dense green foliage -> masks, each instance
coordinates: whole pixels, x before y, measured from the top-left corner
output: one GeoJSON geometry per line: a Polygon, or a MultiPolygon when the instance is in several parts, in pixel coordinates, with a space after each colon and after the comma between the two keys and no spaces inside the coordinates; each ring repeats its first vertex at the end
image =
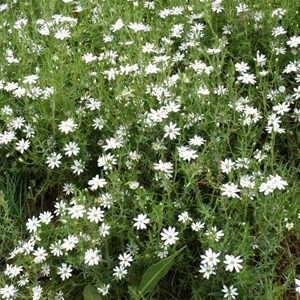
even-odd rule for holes
{"type": "Polygon", "coordinates": [[[293,299],[300,294],[300,191],[299,180],[300,64],[299,1],[278,1],[195,0],[191,1],[77,0],[7,0],[0,8],[0,156],[0,269],[0,298],[10,299],[223,299],[293,299]]]}

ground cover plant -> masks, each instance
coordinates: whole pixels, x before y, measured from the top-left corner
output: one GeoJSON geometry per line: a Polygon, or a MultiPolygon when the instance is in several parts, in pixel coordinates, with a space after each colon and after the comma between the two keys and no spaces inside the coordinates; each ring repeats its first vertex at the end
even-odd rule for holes
{"type": "Polygon", "coordinates": [[[0,299],[298,299],[300,292],[300,188],[299,184],[300,56],[299,2],[295,0],[250,1],[200,0],[183,1],[101,0],[8,0],[0,4],[0,156],[0,299]]]}

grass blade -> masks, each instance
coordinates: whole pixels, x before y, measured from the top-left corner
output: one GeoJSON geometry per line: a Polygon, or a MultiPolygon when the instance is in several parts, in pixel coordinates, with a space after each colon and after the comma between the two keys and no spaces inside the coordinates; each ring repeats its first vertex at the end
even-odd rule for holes
{"type": "Polygon", "coordinates": [[[174,262],[175,257],[187,247],[185,246],[180,249],[170,256],[151,266],[150,266],[144,274],[142,278],[139,286],[139,290],[142,296],[143,296],[152,290],[159,281],[160,279],[164,277],[172,266],[174,262]]]}
{"type": "Polygon", "coordinates": [[[100,294],[98,293],[96,289],[93,285],[90,284],[86,286],[85,287],[83,291],[83,294],[84,300],[101,300],[102,298],[100,294]]]}

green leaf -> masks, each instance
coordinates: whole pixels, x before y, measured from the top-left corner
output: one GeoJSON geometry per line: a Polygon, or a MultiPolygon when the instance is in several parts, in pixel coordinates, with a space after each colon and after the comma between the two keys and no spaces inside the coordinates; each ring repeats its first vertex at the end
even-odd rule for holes
{"type": "Polygon", "coordinates": [[[100,294],[98,293],[96,289],[93,285],[90,284],[86,286],[85,287],[83,291],[83,294],[84,300],[102,300],[102,298],[100,294]]]}
{"type": "Polygon", "coordinates": [[[174,262],[175,257],[187,247],[185,246],[180,249],[170,256],[149,267],[142,277],[139,287],[140,294],[143,296],[152,290],[161,278],[164,277],[172,266],[174,262]]]}

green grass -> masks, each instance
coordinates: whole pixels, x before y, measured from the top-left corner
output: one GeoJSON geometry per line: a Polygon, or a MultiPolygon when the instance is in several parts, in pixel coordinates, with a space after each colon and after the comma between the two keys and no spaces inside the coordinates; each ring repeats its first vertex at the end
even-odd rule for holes
{"type": "Polygon", "coordinates": [[[299,81],[299,1],[192,1],[96,1],[80,0],[69,4],[61,0],[41,1],[8,1],[0,6],[0,153],[0,258],[0,299],[63,299],[85,299],[220,299],[226,296],[226,288],[238,289],[236,299],[298,299],[300,272],[299,209],[300,205],[299,166],[299,81]],[[144,296],[139,289],[142,277],[149,268],[163,265],[162,257],[168,257],[184,247],[166,273],[144,296]],[[205,256],[209,248],[215,254],[220,253],[210,274],[203,273],[205,256]],[[227,254],[243,260],[232,273],[225,262],[227,254]],[[78,240],[71,248],[66,241],[74,235],[78,240]],[[69,267],[66,277],[59,271],[69,267]],[[121,260],[130,253],[129,263],[121,260]],[[58,242],[61,250],[53,251],[58,242]],[[94,250],[94,261],[88,254],[94,250]],[[39,251],[47,254],[39,259],[39,251]],[[166,232],[173,237],[163,237],[166,232]]]}

